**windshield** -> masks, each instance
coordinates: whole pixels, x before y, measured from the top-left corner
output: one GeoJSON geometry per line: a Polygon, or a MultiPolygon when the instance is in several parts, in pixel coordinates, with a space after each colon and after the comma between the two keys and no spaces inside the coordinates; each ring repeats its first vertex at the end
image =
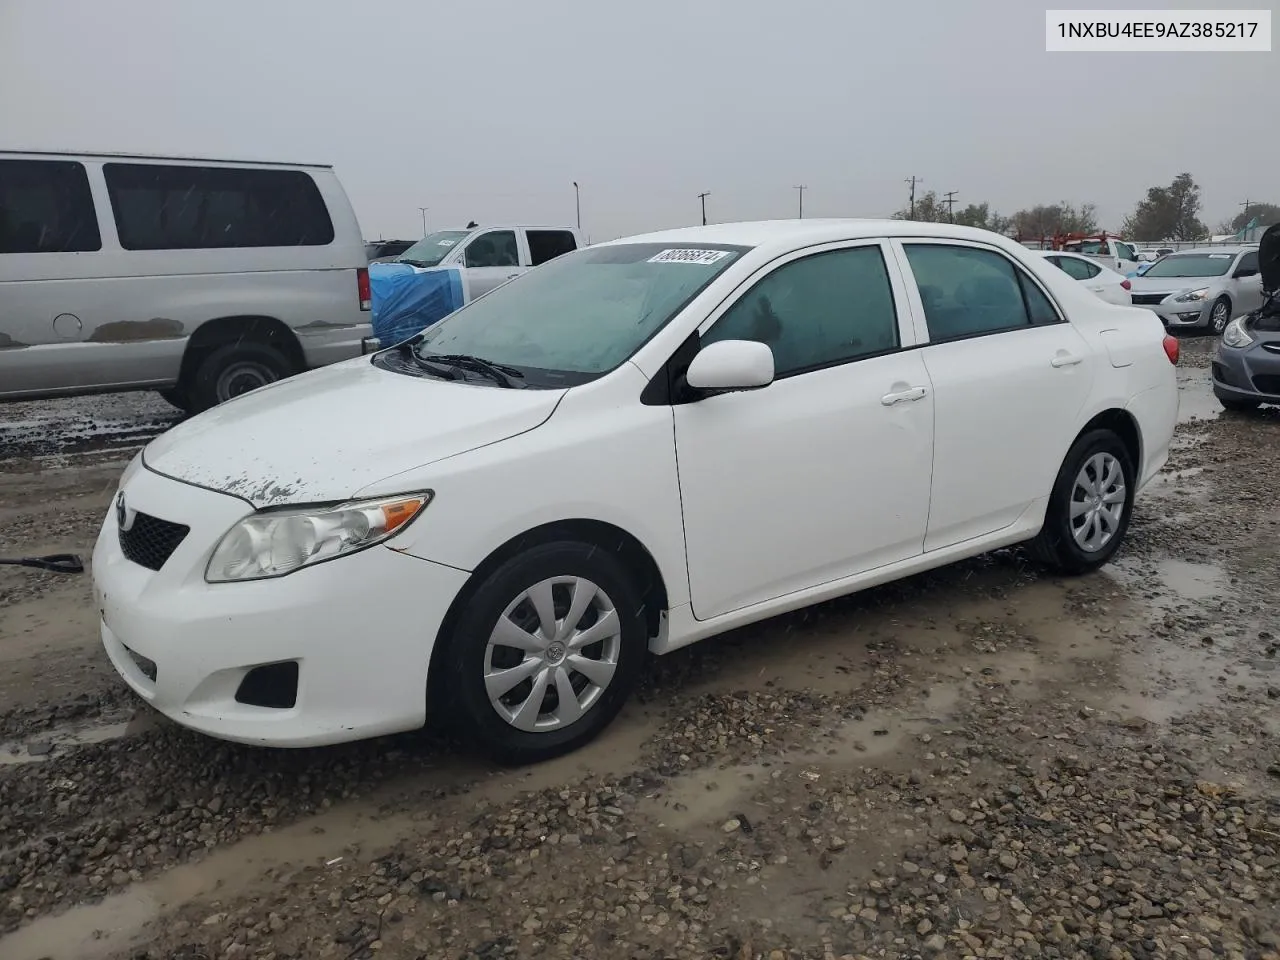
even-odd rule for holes
{"type": "Polygon", "coordinates": [[[1222,276],[1226,273],[1237,256],[1232,253],[1210,253],[1208,254],[1175,254],[1166,256],[1155,263],[1143,275],[1147,278],[1182,278],[1222,276]]]}
{"type": "Polygon", "coordinates": [[[460,241],[469,235],[469,231],[441,231],[430,234],[413,244],[398,257],[398,262],[406,262],[416,266],[426,267],[438,265],[460,241]]]}
{"type": "Polygon", "coordinates": [[[660,243],[633,243],[586,248],[555,259],[494,290],[426,329],[413,348],[418,357],[465,354],[520,370],[529,386],[569,386],[589,381],[619,366],[749,248],[720,244],[698,244],[695,249],[660,243]]]}

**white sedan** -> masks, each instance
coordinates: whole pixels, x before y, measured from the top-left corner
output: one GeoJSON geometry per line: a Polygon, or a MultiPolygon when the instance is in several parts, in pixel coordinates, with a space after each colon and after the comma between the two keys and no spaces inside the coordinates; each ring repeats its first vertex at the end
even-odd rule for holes
{"type": "Polygon", "coordinates": [[[616,241],[564,255],[504,285],[394,348],[268,385],[185,422],[150,443],[125,471],[93,554],[101,637],[113,665],[135,692],[174,721],[222,739],[277,746],[326,744],[416,728],[437,710],[506,762],[536,761],[582,744],[615,718],[651,653],[665,653],[714,634],[1011,544],[1028,543],[1037,558],[1068,574],[1097,569],[1113,555],[1126,535],[1135,496],[1165,462],[1177,414],[1176,344],[1153,313],[1108,305],[1019,244],[981,229],[906,221],[806,220],[688,228],[616,241]]]}
{"type": "Polygon", "coordinates": [[[1098,263],[1091,258],[1067,252],[1053,251],[1043,251],[1042,255],[1050,262],[1078,281],[1106,302],[1115,304],[1128,306],[1132,304],[1131,283],[1120,273],[1098,263]]]}

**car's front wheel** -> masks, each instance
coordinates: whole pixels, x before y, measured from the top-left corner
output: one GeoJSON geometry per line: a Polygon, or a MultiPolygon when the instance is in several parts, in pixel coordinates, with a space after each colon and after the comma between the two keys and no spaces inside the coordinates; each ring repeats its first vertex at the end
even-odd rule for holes
{"type": "Polygon", "coordinates": [[[448,698],[450,719],[500,763],[535,763],[575,749],[595,737],[617,715],[635,684],[647,650],[647,631],[638,593],[627,567],[614,555],[588,543],[562,541],[537,545],[503,562],[469,595],[436,662],[446,681],[433,687],[448,698]]]}
{"type": "Polygon", "coordinates": [[[1134,497],[1135,471],[1129,451],[1116,433],[1101,427],[1079,437],[1066,456],[1053,487],[1043,528],[1032,544],[1032,552],[1039,559],[1064,573],[1077,574],[1095,570],[1107,562],[1120,546],[1129,525],[1134,497]]]}
{"type": "Polygon", "coordinates": [[[1214,335],[1221,335],[1231,318],[1231,303],[1227,297],[1223,296],[1217,299],[1210,310],[1209,327],[1214,335]]]}

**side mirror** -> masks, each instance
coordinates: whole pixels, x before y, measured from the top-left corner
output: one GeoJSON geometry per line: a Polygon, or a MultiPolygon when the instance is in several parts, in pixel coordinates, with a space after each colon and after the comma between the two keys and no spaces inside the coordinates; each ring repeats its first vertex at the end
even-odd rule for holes
{"type": "Polygon", "coordinates": [[[774,378],[774,359],[771,349],[763,343],[744,340],[726,340],[712,343],[701,349],[691,362],[685,376],[686,384],[695,389],[716,392],[727,392],[757,389],[770,385],[774,378]]]}
{"type": "Polygon", "coordinates": [[[1236,271],[1233,276],[1238,279],[1251,277],[1256,275],[1260,272],[1256,269],[1243,268],[1236,271]]]}

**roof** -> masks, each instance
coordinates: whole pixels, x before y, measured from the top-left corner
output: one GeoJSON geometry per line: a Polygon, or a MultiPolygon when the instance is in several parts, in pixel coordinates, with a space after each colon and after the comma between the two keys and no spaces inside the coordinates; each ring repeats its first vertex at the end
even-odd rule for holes
{"type": "Polygon", "coordinates": [[[692,226],[621,238],[609,243],[715,243],[759,247],[766,246],[795,247],[843,240],[884,237],[919,237],[963,239],[1004,245],[1013,243],[1002,235],[978,228],[942,223],[889,219],[796,219],[721,223],[703,226],[692,226]]]}
{"type": "Polygon", "coordinates": [[[1167,256],[1175,256],[1189,254],[1205,255],[1210,254],[1228,254],[1233,255],[1252,250],[1257,246],[1253,244],[1238,244],[1234,245],[1222,245],[1199,247],[1176,250],[1167,256]]]}
{"type": "Polygon", "coordinates": [[[241,164],[259,167],[304,167],[332,169],[332,164],[235,159],[156,154],[143,154],[91,151],[0,150],[0,157],[28,156],[47,157],[82,157],[121,160],[173,161],[188,163],[228,163],[241,164]]]}

